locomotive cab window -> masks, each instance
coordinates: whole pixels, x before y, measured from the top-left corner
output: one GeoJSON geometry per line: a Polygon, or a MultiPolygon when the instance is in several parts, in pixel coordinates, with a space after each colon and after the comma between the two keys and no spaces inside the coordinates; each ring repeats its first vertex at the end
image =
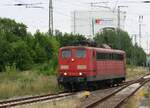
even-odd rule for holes
{"type": "Polygon", "coordinates": [[[84,58],[86,55],[86,50],[84,49],[77,49],[76,53],[76,57],[80,58],[84,58]]]}
{"type": "Polygon", "coordinates": [[[62,50],[62,58],[67,58],[71,57],[71,50],[69,49],[65,49],[67,50],[62,50]]]}

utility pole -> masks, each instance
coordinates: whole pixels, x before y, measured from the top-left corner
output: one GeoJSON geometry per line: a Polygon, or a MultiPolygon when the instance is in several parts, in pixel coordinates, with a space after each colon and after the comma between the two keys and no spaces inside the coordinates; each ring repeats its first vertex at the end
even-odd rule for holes
{"type": "Polygon", "coordinates": [[[95,21],[96,20],[92,19],[92,33],[93,37],[95,34],[95,29],[94,24],[95,26],[95,21]]]}
{"type": "Polygon", "coordinates": [[[118,29],[120,29],[120,6],[118,6],[118,29]]]}
{"type": "Polygon", "coordinates": [[[132,40],[135,46],[137,43],[137,34],[133,34],[132,36],[132,40]]]}
{"type": "Polygon", "coordinates": [[[74,16],[73,14],[74,19],[74,23],[73,21],[74,25],[74,34],[76,34],[76,12],[75,11],[73,12],[74,16]]]}
{"type": "Polygon", "coordinates": [[[137,43],[137,35],[135,33],[135,38],[134,39],[136,45],[137,43]]]}
{"type": "Polygon", "coordinates": [[[139,46],[141,46],[141,42],[142,32],[142,24],[143,16],[139,16],[139,46]]]}
{"type": "Polygon", "coordinates": [[[120,14],[121,12],[120,8],[125,7],[129,7],[127,6],[118,6],[118,7],[117,11],[118,9],[117,15],[118,19],[117,17],[118,22],[117,20],[118,24],[118,29],[122,28],[121,27],[120,25],[122,24],[120,24],[121,16],[120,14]]]}
{"type": "Polygon", "coordinates": [[[52,0],[49,0],[49,35],[51,35],[52,37],[53,33],[53,5],[52,0]]]}
{"type": "Polygon", "coordinates": [[[129,7],[127,6],[118,6],[118,7],[117,11],[118,9],[117,15],[118,19],[117,17],[118,22],[117,20],[118,25],[117,23],[118,27],[117,31],[118,39],[118,48],[121,49],[121,43],[120,34],[121,24],[120,23],[121,17],[120,12],[121,14],[120,8],[123,7],[129,7]]]}
{"type": "Polygon", "coordinates": [[[117,14],[118,18],[116,19],[118,19],[117,23],[118,21],[118,28],[117,32],[118,38],[118,48],[121,49],[121,45],[120,34],[120,7],[122,6],[118,6],[118,16],[117,14]]]}
{"type": "Polygon", "coordinates": [[[93,3],[91,1],[90,6],[91,4],[91,10],[93,10],[93,3]]]}
{"type": "Polygon", "coordinates": [[[147,52],[149,55],[149,40],[147,40],[147,52]]]}

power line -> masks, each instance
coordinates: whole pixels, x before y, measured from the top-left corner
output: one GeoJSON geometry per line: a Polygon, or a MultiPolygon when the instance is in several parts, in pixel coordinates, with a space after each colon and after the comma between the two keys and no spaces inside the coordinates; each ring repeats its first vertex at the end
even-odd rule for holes
{"type": "MultiPolygon", "coordinates": [[[[129,0],[127,1],[120,1],[117,3],[150,3],[150,1],[149,0],[137,1],[129,0]]],[[[114,3],[118,1],[118,0],[114,1],[112,1],[102,2],[104,1],[100,2],[94,2],[98,4],[103,3],[114,3]]]]}
{"type": "Polygon", "coordinates": [[[10,0],[12,1],[21,3],[25,3],[19,0],[10,0]]]}
{"type": "Polygon", "coordinates": [[[79,2],[68,2],[71,0],[67,1],[69,0],[58,0],[60,1],[56,0],[56,2],[66,3],[64,4],[68,3],[67,4],[77,5],[75,6],[80,6],[84,4],[86,3],[81,2],[77,1],[79,2]]]}
{"type": "MultiPolygon", "coordinates": [[[[70,15],[68,15],[59,11],[55,11],[57,10],[53,11],[57,14],[59,14],[65,17],[69,17],[70,19],[70,15]]],[[[87,20],[88,19],[90,19],[92,17],[85,17],[88,18],[86,19],[76,18],[76,20],[79,20],[87,22],[87,20]]]]}
{"type": "Polygon", "coordinates": [[[117,0],[115,4],[115,6],[113,10],[113,12],[114,12],[116,8],[119,1],[120,0],[117,0]]]}
{"type": "MultiPolygon", "coordinates": [[[[65,5],[72,7],[72,6],[75,7],[80,7],[85,8],[88,7],[83,4],[76,4],[74,1],[74,3],[63,1],[64,2],[58,1],[57,0],[55,1],[65,5]]],[[[66,8],[65,6],[64,8],[66,8]]]]}

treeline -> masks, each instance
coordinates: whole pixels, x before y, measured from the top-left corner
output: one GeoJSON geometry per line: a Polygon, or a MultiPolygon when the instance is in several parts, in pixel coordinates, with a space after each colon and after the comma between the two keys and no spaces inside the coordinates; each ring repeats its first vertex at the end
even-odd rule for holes
{"type": "Polygon", "coordinates": [[[127,64],[142,66],[146,65],[146,54],[143,49],[144,48],[139,47],[137,44],[133,45],[132,40],[129,36],[127,32],[117,29],[115,30],[107,29],[109,30],[104,30],[103,32],[96,34],[95,38],[94,36],[94,41],[98,43],[99,44],[106,44],[110,46],[114,49],[120,49],[125,51],[126,53],[126,58],[127,64]]]}
{"type": "Polygon", "coordinates": [[[22,70],[26,70],[32,67],[33,64],[42,63],[46,63],[44,62],[50,63],[52,59],[54,59],[56,58],[58,53],[59,43],[56,39],[51,36],[47,36],[49,35],[46,33],[42,33],[39,31],[37,31],[33,36],[32,34],[27,32],[26,25],[25,25],[21,23],[17,23],[13,20],[7,19],[3,18],[5,19],[0,18],[0,71],[5,71],[7,66],[15,66],[16,69],[22,70]]]}
{"type": "MultiPolygon", "coordinates": [[[[63,46],[71,45],[75,45],[75,43],[79,43],[87,40],[84,36],[80,35],[66,34],[68,33],[63,34],[62,32],[56,31],[55,32],[55,36],[51,36],[47,33],[43,33],[39,31],[32,35],[31,33],[27,32],[27,26],[21,23],[18,23],[13,20],[8,19],[4,18],[0,18],[0,72],[5,71],[8,66],[15,66],[16,69],[21,70],[25,70],[29,69],[35,64],[41,64],[45,63],[49,66],[52,71],[56,70],[57,66],[58,49],[63,46]]],[[[128,33],[125,32],[120,30],[118,36],[118,31],[116,30],[106,30],[99,34],[98,34],[94,37],[94,41],[101,45],[102,44],[107,44],[111,46],[112,48],[125,50],[127,54],[127,63],[130,64],[138,65],[142,65],[145,63],[146,59],[146,55],[143,49],[137,46],[138,45],[133,45],[130,38],[129,37],[128,33]]]]}
{"type": "Polygon", "coordinates": [[[25,70],[29,69],[35,64],[48,64],[43,67],[43,70],[46,70],[50,69],[51,71],[55,71],[57,67],[57,65],[58,51],[61,46],[70,45],[74,43],[75,41],[79,41],[86,40],[86,38],[84,36],[68,34],[62,34],[61,32],[57,31],[55,32],[56,36],[51,36],[47,33],[43,33],[37,30],[37,32],[36,33],[32,35],[31,33],[27,32],[27,26],[21,23],[17,23],[16,21],[9,19],[4,18],[0,18],[0,72],[5,71],[6,71],[7,67],[14,67],[19,70],[25,70]]]}

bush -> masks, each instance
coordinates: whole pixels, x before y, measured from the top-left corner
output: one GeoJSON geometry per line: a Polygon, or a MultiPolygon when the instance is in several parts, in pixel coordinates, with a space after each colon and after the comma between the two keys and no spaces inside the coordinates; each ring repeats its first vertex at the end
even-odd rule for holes
{"type": "Polygon", "coordinates": [[[53,57],[53,59],[51,59],[49,63],[45,63],[40,69],[39,74],[50,75],[56,75],[57,71],[58,61],[57,57],[53,57]]]}
{"type": "Polygon", "coordinates": [[[131,40],[127,32],[126,32],[122,30],[116,29],[118,30],[104,30],[103,32],[96,34],[96,36],[94,38],[95,41],[100,47],[103,43],[104,44],[110,45],[113,49],[120,49],[125,51],[126,53],[126,58],[127,64],[138,65],[142,66],[141,65],[145,64],[146,60],[146,55],[144,51],[140,46],[139,48],[136,44],[135,46],[133,45],[131,40]]]}
{"type": "Polygon", "coordinates": [[[64,35],[60,32],[57,31],[56,33],[56,37],[57,41],[59,41],[61,47],[66,46],[72,46],[77,44],[75,43],[79,43],[88,39],[84,38],[86,37],[82,35],[77,35],[65,33],[64,35]]]}
{"type": "Polygon", "coordinates": [[[43,48],[37,43],[35,46],[34,51],[35,49],[35,53],[34,62],[37,63],[43,63],[48,59],[44,48],[43,48]]]}
{"type": "Polygon", "coordinates": [[[29,48],[26,44],[26,43],[22,41],[19,41],[11,44],[13,49],[14,49],[13,56],[13,60],[16,65],[16,68],[21,70],[25,70],[29,69],[32,65],[33,61],[32,62],[32,58],[29,52],[29,48]]]}
{"type": "Polygon", "coordinates": [[[44,48],[48,58],[48,61],[54,57],[52,56],[56,56],[58,52],[59,46],[60,46],[58,41],[53,37],[51,37],[47,34],[41,33],[38,31],[37,31],[34,36],[35,36],[35,40],[37,44],[38,42],[39,44],[42,48],[44,48]]]}
{"type": "Polygon", "coordinates": [[[3,71],[7,70],[5,69],[5,65],[6,66],[11,64],[13,56],[12,55],[13,50],[10,44],[8,44],[10,43],[4,40],[0,40],[0,72],[3,71]]]}

